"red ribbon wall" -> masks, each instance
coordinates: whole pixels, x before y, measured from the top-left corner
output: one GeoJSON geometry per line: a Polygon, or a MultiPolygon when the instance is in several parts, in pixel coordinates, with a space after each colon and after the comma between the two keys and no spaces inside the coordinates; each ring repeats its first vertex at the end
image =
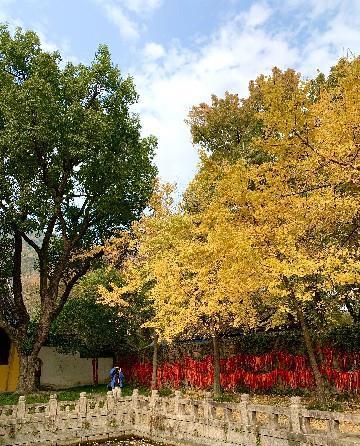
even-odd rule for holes
{"type": "MultiPolygon", "coordinates": [[[[314,387],[314,378],[306,355],[293,355],[286,352],[279,351],[260,355],[240,354],[221,360],[221,384],[224,389],[233,390],[239,387],[244,387],[250,390],[266,390],[275,387],[285,387],[294,389],[314,387]]],[[[207,356],[200,360],[196,360],[186,356],[181,362],[164,362],[159,365],[157,377],[159,387],[171,387],[176,389],[183,385],[199,389],[209,389],[213,383],[213,356],[207,356]]],[[[317,353],[319,360],[320,371],[330,384],[334,386],[340,391],[360,392],[360,352],[337,352],[331,349],[319,349],[317,353]]],[[[127,380],[143,386],[150,386],[153,365],[149,362],[140,363],[134,358],[125,358],[119,364],[123,369],[127,380]]]]}

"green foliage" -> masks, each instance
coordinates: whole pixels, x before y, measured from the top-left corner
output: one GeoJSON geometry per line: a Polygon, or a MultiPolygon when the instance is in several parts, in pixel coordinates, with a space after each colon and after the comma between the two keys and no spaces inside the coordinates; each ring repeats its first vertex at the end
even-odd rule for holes
{"type": "Polygon", "coordinates": [[[26,396],[26,402],[29,404],[43,403],[47,403],[48,402],[50,397],[50,393],[40,393],[36,394],[31,394],[26,396]]]}
{"type": "Polygon", "coordinates": [[[189,115],[188,124],[190,125],[193,142],[219,161],[226,159],[232,162],[240,159],[244,159],[250,162],[256,162],[261,160],[261,155],[251,145],[252,139],[261,135],[262,128],[262,124],[256,115],[257,109],[259,108],[258,99],[258,95],[253,87],[252,93],[248,99],[241,99],[235,94],[226,93],[223,99],[212,94],[211,101],[211,106],[204,103],[192,108],[189,115]]]}
{"type": "Polygon", "coordinates": [[[344,351],[359,351],[360,345],[360,323],[357,324],[347,325],[336,327],[320,335],[322,339],[323,344],[327,345],[339,350],[344,351]]]}
{"type": "Polygon", "coordinates": [[[37,34],[19,29],[12,35],[5,25],[0,25],[0,246],[2,250],[1,267],[0,319],[15,336],[25,337],[30,317],[21,292],[21,252],[26,245],[36,252],[40,291],[42,303],[36,339],[44,339],[51,320],[59,314],[75,283],[91,268],[102,253],[100,249],[88,252],[95,245],[100,245],[118,229],[123,229],[140,216],[152,191],[156,170],[152,162],[156,143],[155,137],[142,138],[139,117],[130,109],[138,100],[132,77],[122,77],[118,67],[113,65],[108,47],[100,45],[90,66],[62,62],[60,53],[43,51],[37,34]]]}
{"type": "Polygon", "coordinates": [[[72,297],[68,301],[53,325],[49,339],[49,344],[57,347],[62,352],[78,352],[87,357],[98,357],[124,351],[128,353],[135,350],[145,342],[144,332],[141,328],[142,320],[141,315],[144,310],[143,297],[137,294],[128,295],[127,305],[109,305],[101,300],[98,289],[100,285],[109,288],[122,285],[122,280],[119,271],[110,267],[103,267],[88,273],[79,283],[75,289],[72,297]]]}
{"type": "Polygon", "coordinates": [[[236,395],[233,393],[226,392],[222,392],[220,395],[213,397],[214,401],[226,403],[227,402],[234,402],[235,399],[236,401],[236,395]]]}
{"type": "Polygon", "coordinates": [[[174,395],[174,392],[172,388],[166,387],[161,387],[163,388],[159,389],[159,395],[162,397],[169,397],[174,395]]]}
{"type": "MultiPolygon", "coordinates": [[[[24,230],[41,231],[51,215],[56,211],[55,193],[62,184],[62,211],[70,233],[75,232],[80,219],[85,216],[80,212],[82,198],[92,202],[89,212],[96,218],[91,235],[100,239],[110,234],[112,229],[127,223],[138,215],[146,203],[150,190],[150,184],[154,175],[154,168],[149,162],[155,143],[154,138],[141,140],[138,116],[129,112],[129,107],[137,101],[137,95],[131,78],[122,79],[118,68],[111,65],[110,54],[106,46],[100,46],[91,66],[67,64],[62,69],[60,54],[42,52],[38,38],[34,33],[18,30],[13,38],[3,26],[0,36],[1,62],[0,88],[1,92],[0,109],[1,118],[0,149],[7,162],[2,165],[3,173],[1,192],[7,203],[9,217],[18,220],[20,208],[27,217],[21,226],[24,230]],[[14,193],[14,187],[18,188],[18,193],[14,193]]],[[[86,237],[90,243],[95,240],[91,237],[86,237]]]]}
{"type": "Polygon", "coordinates": [[[330,411],[342,412],[343,408],[342,403],[333,398],[329,398],[324,401],[319,401],[315,399],[312,399],[305,407],[309,410],[330,411]]]}
{"type": "Polygon", "coordinates": [[[99,385],[97,386],[84,386],[63,390],[57,392],[58,400],[61,401],[74,401],[78,399],[80,395],[81,392],[86,392],[87,396],[91,398],[92,395],[105,394],[106,394],[107,390],[107,386],[105,385],[99,385]]]}

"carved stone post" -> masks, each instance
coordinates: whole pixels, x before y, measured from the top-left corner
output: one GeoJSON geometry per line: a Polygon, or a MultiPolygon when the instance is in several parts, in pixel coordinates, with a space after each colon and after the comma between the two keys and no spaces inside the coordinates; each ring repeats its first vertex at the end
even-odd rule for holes
{"type": "Polygon", "coordinates": [[[240,407],[241,421],[244,428],[245,429],[251,424],[250,415],[248,409],[250,398],[249,399],[249,394],[242,394],[241,397],[240,407]]]}
{"type": "Polygon", "coordinates": [[[136,429],[136,426],[138,426],[140,422],[140,406],[139,395],[139,391],[138,389],[134,389],[132,395],[132,399],[131,403],[132,411],[133,416],[132,417],[133,429],[136,429]]]}
{"type": "Polygon", "coordinates": [[[174,412],[176,417],[178,418],[182,418],[184,414],[183,405],[181,402],[181,391],[177,390],[175,391],[174,404],[174,412]]]}
{"type": "Polygon", "coordinates": [[[108,415],[109,415],[113,414],[115,406],[115,402],[114,397],[112,391],[108,391],[106,397],[107,411],[108,415]]]}
{"type": "Polygon", "coordinates": [[[16,418],[19,420],[25,421],[26,409],[26,403],[25,396],[20,396],[18,401],[16,413],[16,418]]]}
{"type": "Polygon", "coordinates": [[[58,407],[57,395],[55,394],[51,394],[50,397],[48,405],[49,415],[51,420],[54,421],[57,415],[58,407]]]}
{"type": "Polygon", "coordinates": [[[301,398],[299,397],[291,397],[290,400],[290,417],[291,431],[296,434],[301,432],[302,431],[301,426],[301,409],[302,407],[301,402],[301,398]]]}
{"type": "Polygon", "coordinates": [[[153,389],[151,392],[150,406],[152,410],[155,410],[157,403],[157,402],[159,398],[158,390],[153,389]]]}
{"type": "Polygon", "coordinates": [[[138,389],[134,389],[132,395],[132,407],[134,410],[138,410],[139,408],[139,391],[138,389]]]}
{"type": "Polygon", "coordinates": [[[87,399],[86,392],[82,392],[80,393],[79,404],[79,416],[82,417],[86,417],[87,411],[87,399]]]}
{"type": "Polygon", "coordinates": [[[231,424],[233,421],[233,409],[231,407],[227,406],[225,406],[224,409],[224,422],[228,424],[231,424]]]}
{"type": "Polygon", "coordinates": [[[211,408],[210,404],[211,398],[211,394],[210,392],[206,392],[203,399],[203,409],[204,419],[205,423],[208,423],[211,417],[211,408]]]}
{"type": "Polygon", "coordinates": [[[327,425],[328,423],[327,429],[330,435],[331,436],[335,438],[339,437],[340,433],[340,431],[339,420],[335,419],[329,419],[327,425]]]}

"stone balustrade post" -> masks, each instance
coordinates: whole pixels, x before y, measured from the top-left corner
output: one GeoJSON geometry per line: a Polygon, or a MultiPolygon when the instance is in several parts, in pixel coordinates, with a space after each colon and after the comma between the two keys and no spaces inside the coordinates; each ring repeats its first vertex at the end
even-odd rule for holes
{"type": "Polygon", "coordinates": [[[87,413],[87,399],[86,392],[82,392],[80,393],[79,402],[79,416],[82,417],[86,417],[87,413]]]}
{"type": "Polygon", "coordinates": [[[302,428],[301,417],[302,419],[301,411],[302,407],[301,402],[301,397],[291,397],[290,400],[290,419],[291,431],[294,433],[300,433],[302,432],[302,428]]]}
{"type": "Polygon", "coordinates": [[[251,423],[251,419],[248,408],[250,400],[249,394],[242,394],[241,397],[241,402],[239,403],[240,407],[241,421],[244,427],[248,427],[251,423]]]}
{"type": "Polygon", "coordinates": [[[106,395],[107,412],[109,416],[111,414],[114,412],[115,405],[115,401],[114,396],[112,391],[108,391],[106,395]]]}
{"type": "Polygon", "coordinates": [[[53,419],[55,419],[57,415],[58,409],[58,404],[57,395],[55,394],[51,394],[50,397],[48,405],[49,416],[53,419]]]}
{"type": "Polygon", "coordinates": [[[138,410],[140,405],[139,404],[139,391],[138,389],[134,389],[132,395],[132,407],[134,410],[138,410]]]}
{"type": "Polygon", "coordinates": [[[138,389],[134,389],[132,394],[131,405],[132,412],[133,416],[132,420],[134,428],[139,425],[140,418],[140,409],[141,409],[139,397],[139,391],[138,389]]]}
{"type": "Polygon", "coordinates": [[[207,424],[211,418],[211,406],[210,404],[212,396],[210,392],[206,392],[204,395],[203,400],[203,408],[204,420],[207,424]]]}
{"type": "Polygon", "coordinates": [[[224,422],[228,424],[231,424],[233,420],[233,409],[228,406],[225,406],[224,409],[224,422]]]}
{"type": "Polygon", "coordinates": [[[337,438],[340,434],[340,425],[339,420],[335,419],[329,419],[328,422],[327,430],[331,437],[333,437],[337,438]]]}
{"type": "Polygon", "coordinates": [[[16,413],[16,418],[19,420],[24,420],[26,413],[26,401],[25,396],[20,396],[18,401],[16,413]]]}
{"type": "Polygon", "coordinates": [[[181,391],[177,390],[176,392],[175,390],[174,405],[174,412],[176,417],[181,418],[183,417],[184,413],[183,409],[183,405],[181,402],[181,391]]]}
{"type": "Polygon", "coordinates": [[[154,410],[155,410],[157,403],[159,399],[159,395],[158,390],[154,390],[154,388],[151,392],[150,405],[151,409],[154,410]]]}

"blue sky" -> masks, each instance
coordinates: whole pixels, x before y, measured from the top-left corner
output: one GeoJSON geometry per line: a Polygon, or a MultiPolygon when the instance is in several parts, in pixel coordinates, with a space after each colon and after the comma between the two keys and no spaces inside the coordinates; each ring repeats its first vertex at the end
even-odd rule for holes
{"type": "Polygon", "coordinates": [[[197,159],[196,149],[191,145],[189,130],[184,121],[191,106],[210,99],[212,93],[222,96],[226,90],[246,97],[248,81],[262,73],[268,74],[272,66],[295,68],[306,77],[315,75],[317,68],[326,73],[338,58],[350,52],[358,55],[360,46],[360,0],[262,0],[258,1],[242,0],[0,0],[0,21],[7,21],[10,27],[20,26],[38,31],[45,49],[61,51],[64,59],[87,63],[91,61],[99,43],[109,44],[114,62],[118,64],[123,73],[133,75],[141,99],[136,109],[141,115],[144,134],[153,134],[158,137],[159,145],[156,161],[162,180],[177,183],[181,192],[196,171],[197,159]]]}

